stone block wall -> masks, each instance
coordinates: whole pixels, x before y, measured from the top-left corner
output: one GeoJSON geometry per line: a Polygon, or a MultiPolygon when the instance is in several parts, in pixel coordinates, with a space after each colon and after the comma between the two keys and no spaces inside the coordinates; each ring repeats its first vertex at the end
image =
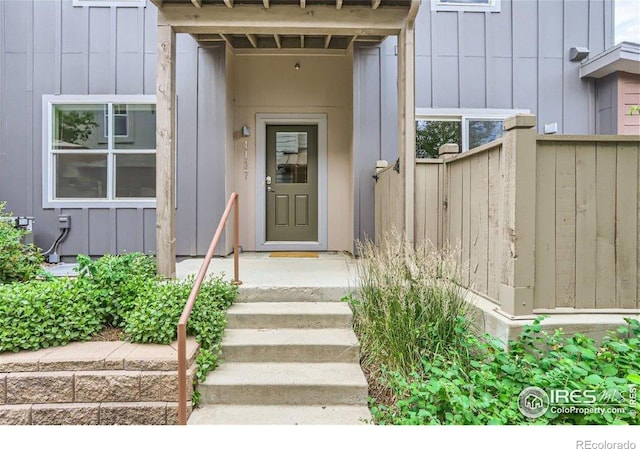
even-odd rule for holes
{"type": "MultiPolygon", "coordinates": [[[[62,347],[0,355],[0,425],[156,425],[177,424],[177,350],[175,345],[142,345],[123,342],[87,342],[71,344],[62,347]]],[[[191,397],[196,355],[199,348],[194,339],[189,339],[187,346],[188,367],[187,380],[188,397],[191,397]]],[[[187,413],[191,413],[190,402],[187,413]]]]}

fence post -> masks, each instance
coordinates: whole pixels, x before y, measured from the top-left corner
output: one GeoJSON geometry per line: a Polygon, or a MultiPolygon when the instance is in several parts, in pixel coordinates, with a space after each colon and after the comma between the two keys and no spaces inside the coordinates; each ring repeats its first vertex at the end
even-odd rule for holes
{"type": "Polygon", "coordinates": [[[533,311],[535,272],[535,256],[536,170],[536,115],[518,114],[505,120],[501,163],[503,182],[503,214],[501,218],[502,238],[502,264],[499,297],[501,309],[506,313],[513,316],[530,315],[533,311]]]}
{"type": "Polygon", "coordinates": [[[458,144],[453,144],[445,144],[439,147],[439,158],[443,160],[443,164],[440,168],[441,175],[439,181],[442,194],[442,198],[438,208],[440,215],[440,221],[442,229],[441,239],[438,246],[441,250],[450,243],[449,214],[448,202],[449,200],[449,172],[447,164],[447,160],[460,153],[460,148],[458,144]]]}

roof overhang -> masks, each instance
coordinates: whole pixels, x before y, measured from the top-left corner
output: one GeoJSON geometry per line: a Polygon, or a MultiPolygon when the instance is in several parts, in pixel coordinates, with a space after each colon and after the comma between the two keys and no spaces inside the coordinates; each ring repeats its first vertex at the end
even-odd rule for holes
{"type": "Polygon", "coordinates": [[[606,51],[584,61],[580,67],[580,78],[584,78],[588,77],[595,78],[601,78],[615,72],[626,72],[634,74],[640,74],[640,44],[627,42],[622,42],[606,51]]]}
{"type": "Polygon", "coordinates": [[[343,50],[348,48],[355,42],[380,42],[390,35],[397,35],[409,22],[412,26],[420,4],[419,0],[347,0],[341,1],[313,0],[226,0],[155,0],[158,10],[158,25],[170,25],[177,33],[189,33],[202,42],[220,41],[228,43],[234,49],[310,49],[343,50]]]}

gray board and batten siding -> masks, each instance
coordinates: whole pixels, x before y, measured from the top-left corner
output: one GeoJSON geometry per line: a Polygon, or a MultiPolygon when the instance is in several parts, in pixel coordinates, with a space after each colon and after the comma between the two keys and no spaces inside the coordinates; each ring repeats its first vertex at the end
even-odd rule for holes
{"type": "MultiPolygon", "coordinates": [[[[62,247],[62,255],[115,253],[125,251],[155,251],[155,212],[153,208],[110,208],[42,209],[42,95],[127,94],[155,94],[156,48],[156,8],[148,1],[146,7],[75,7],[71,0],[31,1],[0,1],[0,122],[0,198],[14,214],[35,216],[35,244],[47,248],[58,234],[57,215],[71,214],[72,230],[62,247]]],[[[579,63],[568,61],[569,48],[577,46],[589,47],[592,56],[612,45],[612,0],[501,0],[501,12],[432,11],[427,1],[421,6],[416,23],[416,108],[471,108],[526,109],[538,116],[539,131],[547,123],[557,122],[559,134],[583,134],[597,132],[595,81],[578,78],[579,63]]],[[[177,255],[203,255],[225,204],[229,173],[225,173],[226,88],[225,71],[226,52],[220,47],[203,47],[187,35],[177,35],[177,255]]],[[[360,43],[354,50],[354,150],[355,238],[374,237],[374,170],[377,159],[395,160],[397,156],[396,39],[391,36],[380,45],[366,46],[360,43]]]]}
{"type": "MultiPolygon", "coordinates": [[[[84,208],[42,209],[42,95],[156,95],[156,7],[149,3],[146,7],[75,7],[70,1],[21,1],[0,1],[1,48],[0,119],[3,123],[0,138],[0,200],[7,201],[6,209],[17,215],[35,216],[34,239],[38,246],[48,248],[58,235],[57,215],[71,215],[71,232],[62,246],[62,255],[73,256],[80,253],[93,255],[138,251],[154,253],[156,243],[156,217],[154,208],[84,208]]],[[[225,49],[199,47],[191,36],[179,34],[177,38],[177,212],[177,252],[181,255],[200,255],[205,253],[226,201],[224,188],[225,172],[225,49]]]]}
{"type": "MultiPolygon", "coordinates": [[[[558,123],[558,134],[581,134],[608,133],[611,126],[602,125],[602,130],[597,129],[597,123],[605,121],[607,110],[598,111],[596,107],[596,86],[594,80],[579,78],[579,63],[568,60],[570,47],[588,47],[592,56],[598,54],[613,45],[613,2],[609,0],[501,0],[499,12],[432,11],[427,1],[422,3],[416,21],[416,75],[415,96],[416,108],[527,109],[538,117],[538,132],[543,133],[545,123],[558,123]]],[[[396,38],[391,36],[378,46],[359,47],[354,54],[354,165],[356,185],[355,237],[374,237],[373,173],[377,159],[393,162],[397,159],[396,38]]]]}

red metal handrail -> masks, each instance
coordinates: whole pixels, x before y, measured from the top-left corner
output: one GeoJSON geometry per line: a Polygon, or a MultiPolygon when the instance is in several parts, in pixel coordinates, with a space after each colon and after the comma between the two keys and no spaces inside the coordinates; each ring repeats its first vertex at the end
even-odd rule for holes
{"type": "Polygon", "coordinates": [[[211,260],[214,254],[217,245],[230,214],[231,208],[235,206],[234,211],[234,284],[238,285],[242,283],[239,279],[239,242],[238,238],[239,220],[238,194],[234,192],[230,197],[212,240],[209,248],[182,313],[177,326],[178,344],[178,424],[182,425],[186,425],[187,419],[187,389],[186,332],[188,320],[194,305],[202,283],[205,277],[211,260]]]}

